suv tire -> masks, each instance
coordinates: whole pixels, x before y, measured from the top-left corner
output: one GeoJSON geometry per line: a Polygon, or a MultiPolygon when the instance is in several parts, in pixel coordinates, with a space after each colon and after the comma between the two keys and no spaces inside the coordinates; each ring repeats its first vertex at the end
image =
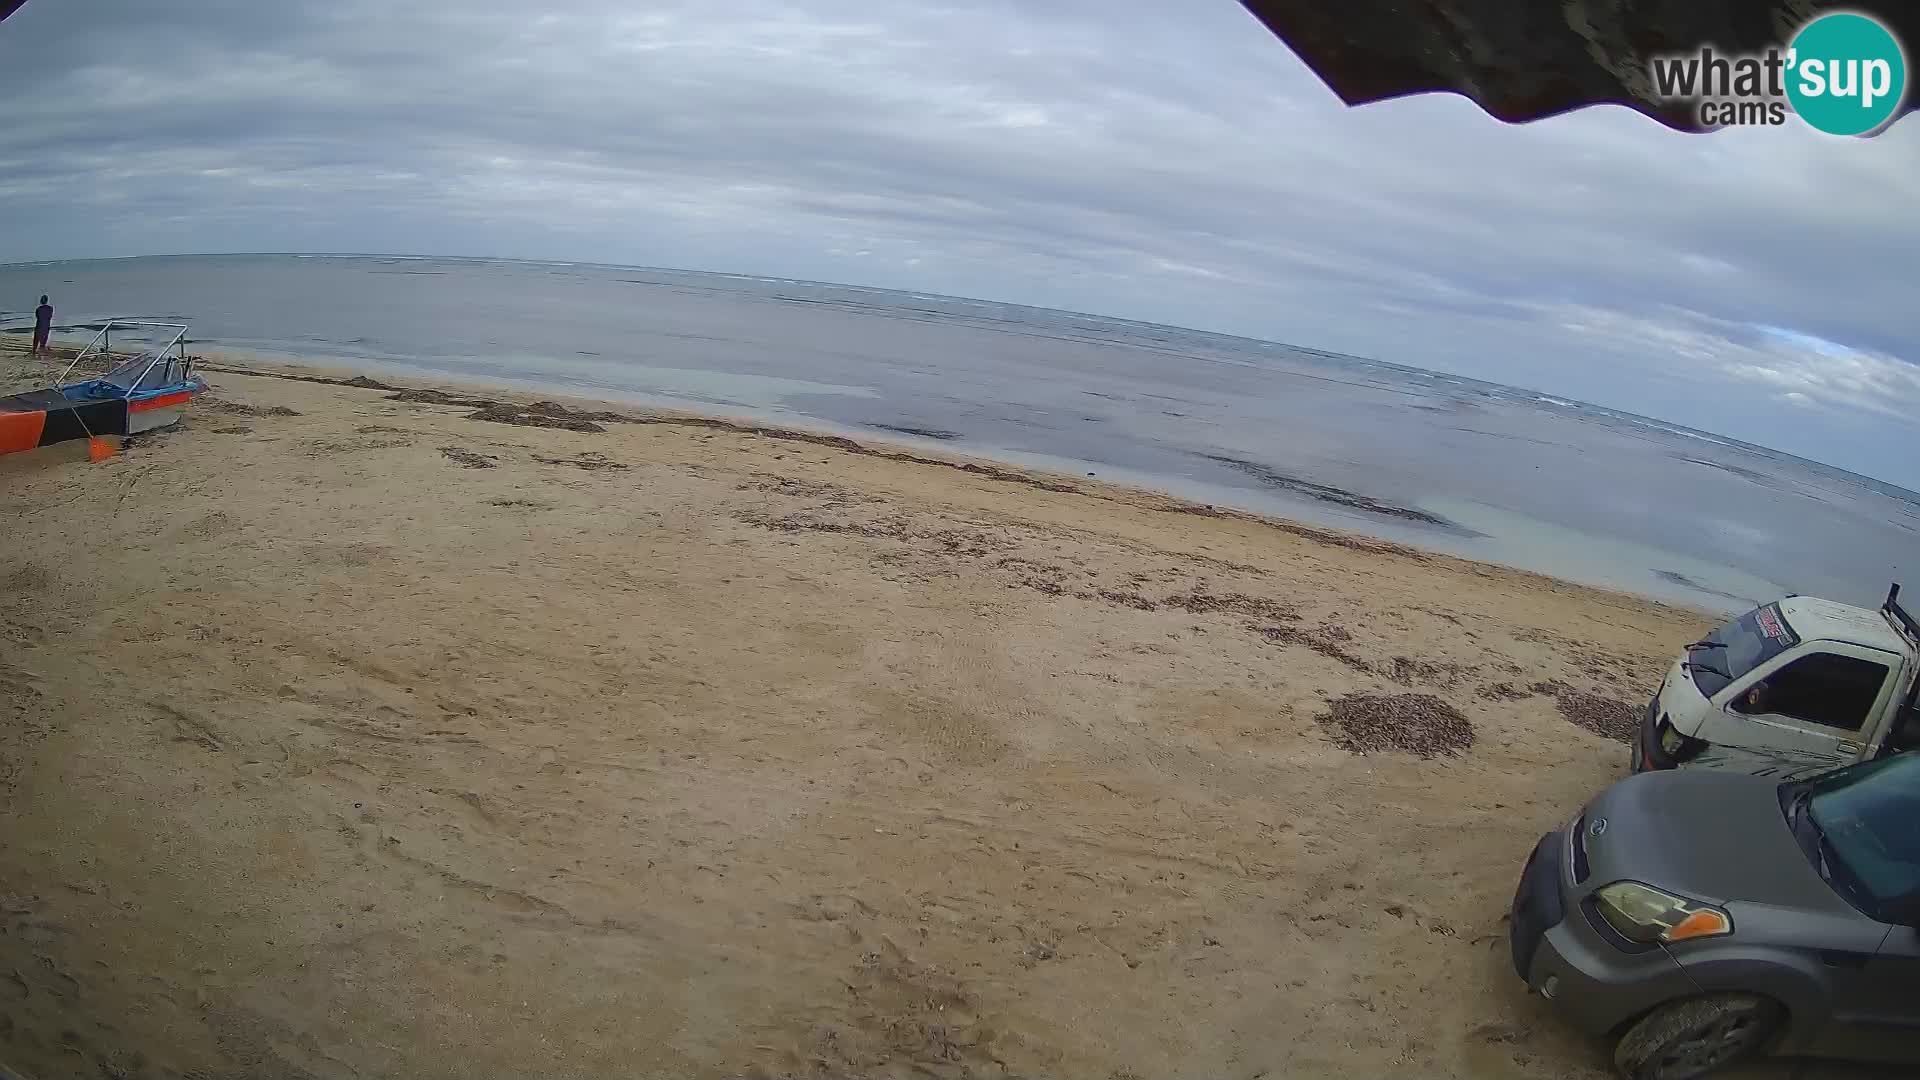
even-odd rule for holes
{"type": "Polygon", "coordinates": [[[1676,1001],[1659,1007],[1631,1026],[1615,1045],[1615,1065],[1622,1076],[1632,1080],[1693,1080],[1753,1056],[1778,1030],[1784,1013],[1779,1003],[1751,994],[1723,993],[1676,1001]]]}

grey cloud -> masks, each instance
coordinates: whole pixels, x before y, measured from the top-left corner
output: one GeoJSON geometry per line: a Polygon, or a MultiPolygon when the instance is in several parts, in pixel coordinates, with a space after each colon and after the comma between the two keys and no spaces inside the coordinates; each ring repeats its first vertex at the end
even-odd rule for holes
{"type": "Polygon", "coordinates": [[[0,90],[11,104],[0,147],[0,258],[229,249],[397,250],[588,259],[815,277],[1061,306],[1263,336],[1519,383],[1691,423],[1919,485],[1884,462],[1914,436],[1920,389],[1900,376],[1920,354],[1920,330],[1903,273],[1920,238],[1920,124],[1909,120],[1874,141],[1832,140],[1798,128],[1683,137],[1621,110],[1597,109],[1516,129],[1494,123],[1457,98],[1420,98],[1348,111],[1235,4],[938,2],[557,3],[537,10],[503,0],[278,5],[211,0],[156,5],[120,0],[31,3],[0,29],[0,90]],[[1776,326],[1859,349],[1844,357],[1763,335],[1776,326]]]}

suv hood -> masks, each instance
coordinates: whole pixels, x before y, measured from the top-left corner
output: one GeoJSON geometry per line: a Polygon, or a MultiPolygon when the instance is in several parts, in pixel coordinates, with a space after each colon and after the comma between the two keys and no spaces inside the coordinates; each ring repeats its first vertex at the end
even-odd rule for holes
{"type": "Polygon", "coordinates": [[[1594,886],[1628,879],[1716,904],[1747,902],[1814,911],[1853,911],[1819,876],[1792,836],[1778,797],[1779,780],[1722,771],[1685,769],[1639,775],[1618,783],[1589,805],[1585,821],[1587,850],[1594,886]],[[1608,822],[1600,836],[1591,835],[1596,818],[1608,822]]]}

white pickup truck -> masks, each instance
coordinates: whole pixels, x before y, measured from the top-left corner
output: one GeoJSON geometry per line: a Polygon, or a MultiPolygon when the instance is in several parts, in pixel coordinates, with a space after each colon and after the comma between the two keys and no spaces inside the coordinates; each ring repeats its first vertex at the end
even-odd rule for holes
{"type": "Polygon", "coordinates": [[[1900,605],[1897,583],[1877,611],[1815,598],[1791,596],[1741,615],[1690,647],[1672,667],[1648,708],[1632,752],[1633,772],[1699,766],[1759,771],[1768,762],[1796,772],[1819,770],[1920,747],[1920,623],[1900,605]]]}

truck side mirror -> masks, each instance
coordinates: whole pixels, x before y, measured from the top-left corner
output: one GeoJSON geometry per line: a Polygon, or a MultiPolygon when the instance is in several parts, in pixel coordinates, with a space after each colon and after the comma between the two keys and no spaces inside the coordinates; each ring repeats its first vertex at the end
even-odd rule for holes
{"type": "Polygon", "coordinates": [[[1896,714],[1888,736],[1885,742],[1885,746],[1895,752],[1910,750],[1920,746],[1920,709],[1910,705],[1901,707],[1896,714]]]}

